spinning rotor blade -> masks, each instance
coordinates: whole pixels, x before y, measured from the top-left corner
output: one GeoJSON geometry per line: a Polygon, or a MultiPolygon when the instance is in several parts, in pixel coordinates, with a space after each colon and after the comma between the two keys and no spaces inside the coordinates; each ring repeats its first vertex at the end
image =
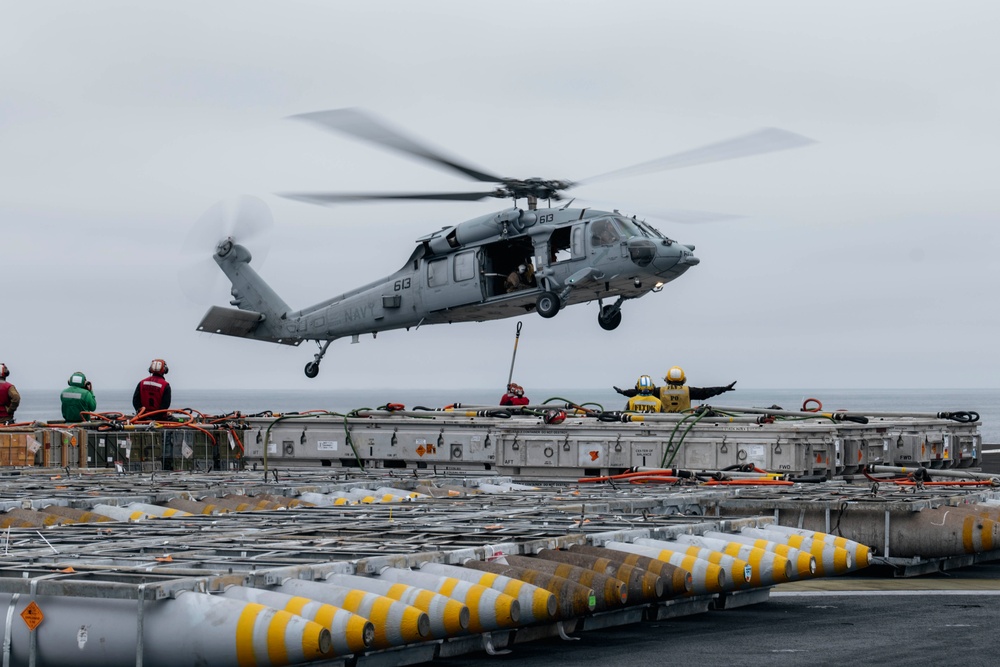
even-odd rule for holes
{"type": "Polygon", "coordinates": [[[694,210],[680,209],[657,209],[648,211],[649,216],[670,222],[684,224],[697,224],[724,221],[738,219],[745,217],[741,215],[694,210]]]}
{"type": "MultiPolygon", "coordinates": [[[[629,216],[634,213],[641,220],[648,218],[682,224],[696,224],[739,219],[745,217],[741,215],[706,211],[684,209],[662,208],[649,209],[644,207],[642,211],[632,211],[629,216]]],[[[576,198],[575,201],[601,208],[605,210],[615,210],[620,204],[611,204],[589,199],[576,198]]]]}
{"type": "Polygon", "coordinates": [[[287,193],[278,195],[290,199],[315,204],[332,204],[350,202],[398,200],[435,200],[458,201],[477,201],[490,197],[496,196],[495,191],[488,192],[452,193],[287,193]]]}
{"type": "MultiPolygon", "coordinates": [[[[232,227],[228,235],[232,237],[239,242],[244,243],[269,233],[274,228],[274,221],[270,209],[264,201],[256,197],[244,195],[237,198],[231,208],[232,227]]],[[[260,244],[265,248],[268,244],[260,244]]]]}
{"type": "Polygon", "coordinates": [[[384,122],[367,113],[355,108],[342,109],[314,112],[292,116],[291,118],[312,122],[326,129],[340,132],[414,156],[461,173],[466,176],[481,182],[503,182],[501,178],[464,164],[424,145],[387,126],[384,122]]]}
{"type": "Polygon", "coordinates": [[[243,195],[231,201],[220,201],[213,205],[203,214],[189,231],[185,238],[182,249],[187,254],[210,254],[218,243],[230,237],[241,243],[247,242],[270,231],[273,227],[274,223],[269,207],[259,198],[243,195]]]}
{"type": "Polygon", "coordinates": [[[189,299],[198,303],[208,304],[216,301],[218,287],[224,275],[211,257],[216,246],[225,239],[232,238],[241,244],[257,239],[254,265],[259,266],[266,256],[269,245],[266,238],[273,227],[273,218],[267,204],[256,197],[240,196],[234,200],[217,202],[204,213],[189,231],[182,245],[183,259],[177,272],[182,290],[189,299]]]}
{"type": "Polygon", "coordinates": [[[574,186],[584,185],[600,181],[633,176],[651,172],[681,168],[723,161],[806,146],[817,142],[806,137],[779,128],[765,128],[741,136],[708,145],[581,180],[575,181],[574,186]]]}

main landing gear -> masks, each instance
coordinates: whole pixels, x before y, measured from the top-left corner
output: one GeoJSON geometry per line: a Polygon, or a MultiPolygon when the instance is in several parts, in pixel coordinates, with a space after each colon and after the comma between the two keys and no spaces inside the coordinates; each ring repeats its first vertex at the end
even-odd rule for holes
{"type": "Polygon", "coordinates": [[[621,306],[625,298],[619,297],[613,305],[603,305],[599,299],[600,311],[598,315],[598,322],[601,328],[608,331],[616,329],[620,324],[622,319],[621,306]]]}
{"type": "Polygon", "coordinates": [[[536,301],[536,311],[544,318],[551,318],[555,316],[560,309],[561,305],[559,296],[549,290],[539,295],[536,301]]]}
{"type": "Polygon", "coordinates": [[[306,364],[304,368],[304,372],[307,377],[311,379],[318,376],[320,364],[329,346],[333,342],[333,338],[322,343],[317,342],[320,349],[318,353],[314,356],[314,360],[306,364]]]}

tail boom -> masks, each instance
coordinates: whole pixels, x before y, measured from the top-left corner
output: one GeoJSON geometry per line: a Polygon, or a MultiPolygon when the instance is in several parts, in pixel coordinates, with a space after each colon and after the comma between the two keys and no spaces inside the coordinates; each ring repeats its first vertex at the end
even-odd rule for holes
{"type": "Polygon", "coordinates": [[[227,239],[219,245],[213,258],[231,282],[234,308],[212,306],[198,325],[197,330],[206,332],[296,346],[304,340],[295,335],[295,325],[286,318],[290,308],[255,271],[249,264],[252,257],[246,248],[227,239]]]}

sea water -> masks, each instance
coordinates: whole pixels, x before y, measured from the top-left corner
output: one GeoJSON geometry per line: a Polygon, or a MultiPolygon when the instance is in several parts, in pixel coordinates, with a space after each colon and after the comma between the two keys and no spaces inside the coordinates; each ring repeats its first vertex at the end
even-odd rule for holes
{"type": "MultiPolygon", "coordinates": [[[[239,410],[242,414],[302,412],[309,410],[323,410],[342,414],[358,408],[375,408],[390,403],[404,404],[408,409],[413,407],[439,408],[458,403],[465,405],[497,405],[504,390],[475,389],[283,390],[249,389],[219,390],[190,389],[172,385],[174,409],[191,408],[206,414],[227,414],[239,410]]],[[[777,405],[786,410],[800,410],[807,399],[819,400],[824,411],[834,410],[935,413],[947,411],[975,411],[981,415],[980,429],[984,444],[1000,444],[1000,389],[750,389],[739,388],[703,402],[712,405],[730,407],[769,407],[777,405]]],[[[627,399],[610,388],[581,388],[531,389],[526,392],[533,403],[563,403],[567,401],[605,410],[623,410],[627,399]]],[[[18,421],[41,421],[60,418],[59,389],[46,390],[23,390],[21,408],[16,412],[18,421]]],[[[98,412],[132,413],[132,390],[97,389],[98,412]]]]}

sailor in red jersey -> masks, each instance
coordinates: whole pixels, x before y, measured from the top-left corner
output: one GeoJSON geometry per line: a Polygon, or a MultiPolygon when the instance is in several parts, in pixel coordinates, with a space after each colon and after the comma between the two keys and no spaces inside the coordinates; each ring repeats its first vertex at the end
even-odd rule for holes
{"type": "Polygon", "coordinates": [[[500,401],[500,406],[519,406],[528,405],[530,402],[528,398],[524,396],[524,391],[522,387],[515,383],[510,383],[508,387],[507,393],[503,395],[500,401]]]}
{"type": "MultiPolygon", "coordinates": [[[[157,413],[150,418],[160,421],[172,421],[169,413],[159,412],[169,409],[171,402],[171,389],[169,384],[163,376],[169,371],[167,364],[163,359],[154,359],[151,363],[149,368],[150,376],[137,383],[132,402],[137,415],[141,414],[157,413]]],[[[162,454],[164,470],[173,470],[173,440],[171,431],[167,430],[164,434],[162,454]]]]}
{"type": "Polygon", "coordinates": [[[154,359],[151,363],[149,368],[150,376],[140,381],[135,390],[132,402],[137,414],[141,411],[146,413],[169,409],[171,401],[171,391],[169,383],[163,377],[169,370],[165,361],[161,359],[154,359]]]}
{"type": "Polygon", "coordinates": [[[20,396],[14,385],[7,381],[9,371],[4,363],[0,363],[0,424],[14,421],[14,414],[20,403],[20,396]]]}

